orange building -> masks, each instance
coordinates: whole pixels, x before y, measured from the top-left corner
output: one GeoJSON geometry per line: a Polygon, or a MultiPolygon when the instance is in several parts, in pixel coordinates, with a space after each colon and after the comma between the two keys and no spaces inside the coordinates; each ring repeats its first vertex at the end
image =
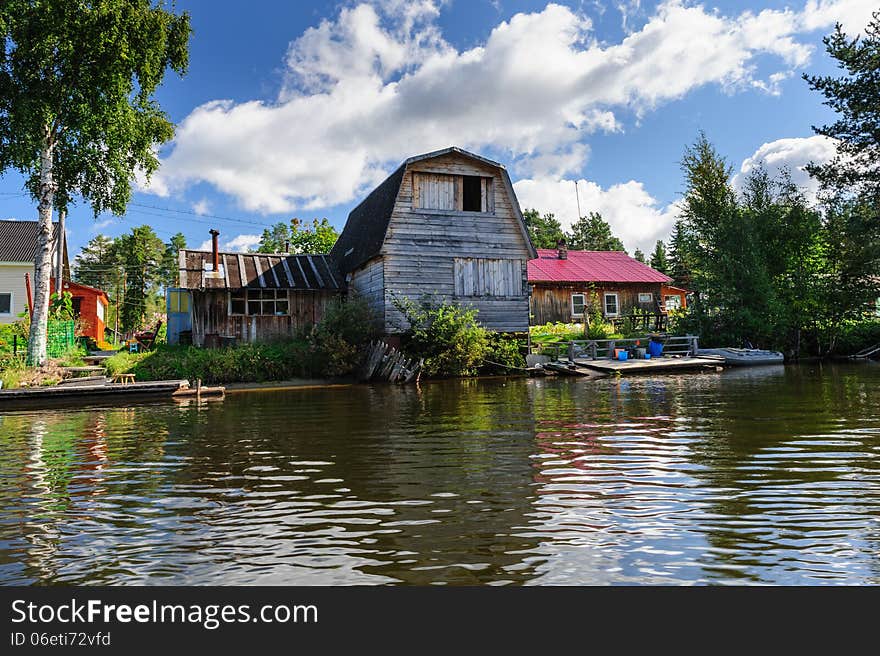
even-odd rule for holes
{"type": "MultiPolygon", "coordinates": [[[[105,319],[109,303],[109,297],[103,290],[66,280],[62,284],[63,291],[71,293],[74,312],[74,316],[81,324],[81,334],[92,338],[99,346],[105,343],[105,319]]],[[[52,293],[54,293],[55,282],[53,278],[51,286],[52,293]]]]}
{"type": "Polygon", "coordinates": [[[661,291],[664,307],[668,311],[678,309],[685,309],[687,306],[687,301],[686,296],[688,292],[684,289],[672,286],[663,285],[661,291]]]}

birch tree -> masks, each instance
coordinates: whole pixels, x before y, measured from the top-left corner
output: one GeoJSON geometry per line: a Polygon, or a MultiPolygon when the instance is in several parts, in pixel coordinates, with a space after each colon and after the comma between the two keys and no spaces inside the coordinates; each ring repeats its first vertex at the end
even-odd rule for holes
{"type": "Polygon", "coordinates": [[[136,173],[142,173],[148,178],[158,167],[157,146],[173,138],[173,126],[153,97],[168,68],[183,76],[188,64],[188,44],[191,31],[189,16],[168,11],[164,2],[149,0],[4,0],[0,5],[0,173],[15,169],[23,175],[26,189],[37,204],[39,224],[35,269],[34,310],[28,345],[28,361],[38,366],[46,361],[46,331],[49,303],[53,209],[64,210],[78,197],[88,203],[96,215],[108,211],[120,216],[125,212],[136,173]]]}

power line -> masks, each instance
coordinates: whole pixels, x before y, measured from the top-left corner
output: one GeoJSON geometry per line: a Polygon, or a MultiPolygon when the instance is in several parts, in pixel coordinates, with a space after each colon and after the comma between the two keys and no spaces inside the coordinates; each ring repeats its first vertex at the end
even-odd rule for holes
{"type": "Polygon", "coordinates": [[[265,228],[271,226],[271,224],[235,217],[228,217],[203,213],[199,213],[189,210],[183,210],[158,206],[138,203],[128,203],[131,206],[150,209],[179,214],[185,214],[197,217],[203,217],[218,220],[227,221],[257,226],[265,228]]]}

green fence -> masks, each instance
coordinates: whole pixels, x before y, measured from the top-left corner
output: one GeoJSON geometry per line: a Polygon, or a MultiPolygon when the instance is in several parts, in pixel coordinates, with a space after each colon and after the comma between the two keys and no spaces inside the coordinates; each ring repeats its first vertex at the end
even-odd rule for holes
{"type": "Polygon", "coordinates": [[[47,350],[48,357],[60,357],[75,346],[74,321],[48,320],[48,327],[47,350]]]}

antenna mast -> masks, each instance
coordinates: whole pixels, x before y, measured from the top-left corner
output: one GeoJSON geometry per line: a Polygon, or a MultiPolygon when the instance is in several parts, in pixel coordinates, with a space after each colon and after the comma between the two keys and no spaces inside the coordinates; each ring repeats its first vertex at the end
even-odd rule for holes
{"type": "Polygon", "coordinates": [[[578,185],[578,181],[574,180],[575,189],[576,195],[577,206],[578,214],[577,219],[578,221],[582,217],[580,205],[579,200],[578,185]]]}

